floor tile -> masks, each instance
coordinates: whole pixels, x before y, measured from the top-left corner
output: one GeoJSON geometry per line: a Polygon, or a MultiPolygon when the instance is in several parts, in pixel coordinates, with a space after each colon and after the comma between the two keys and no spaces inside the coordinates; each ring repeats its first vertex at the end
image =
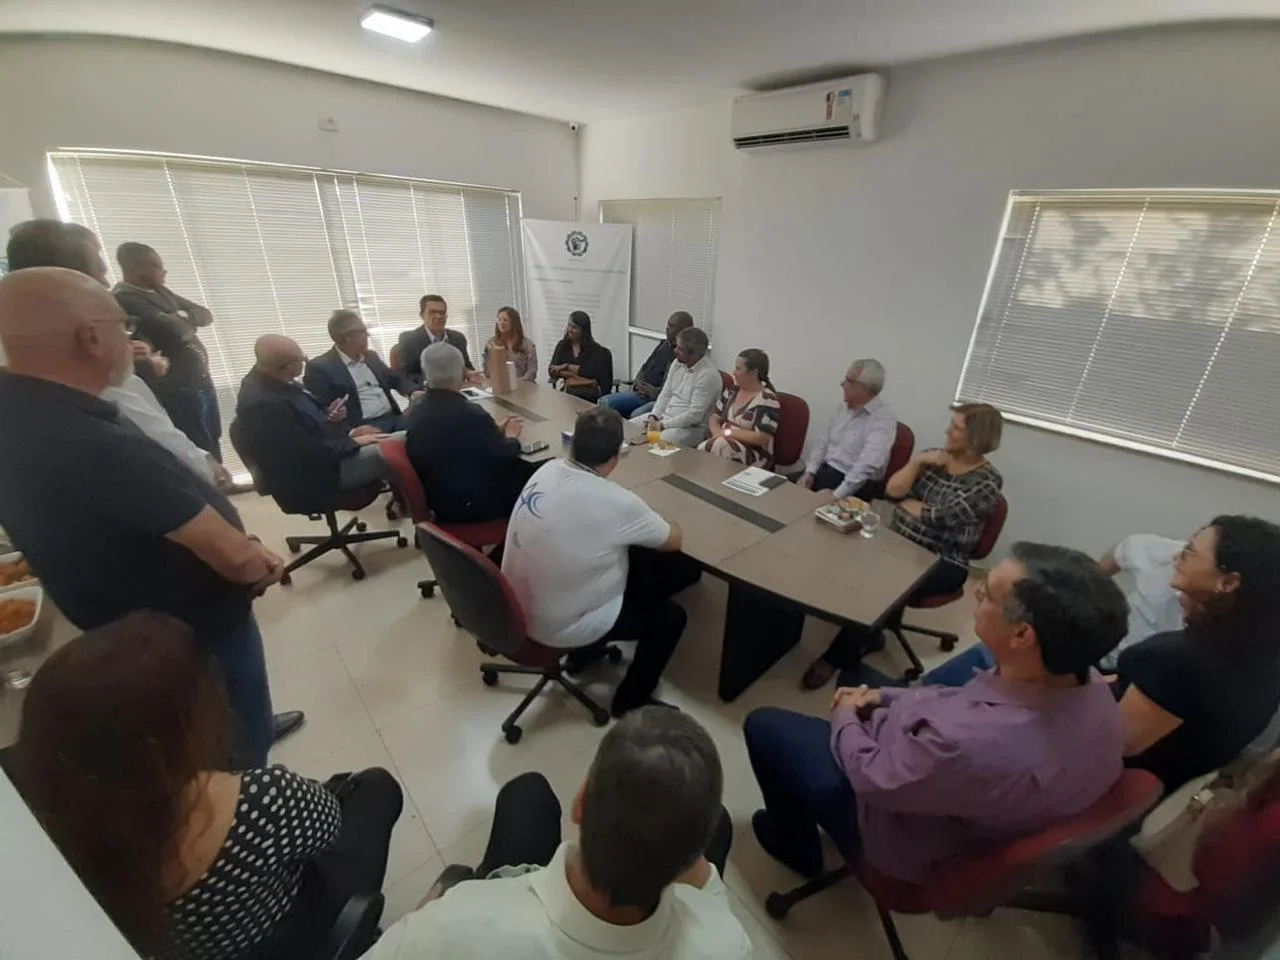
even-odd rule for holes
{"type": "Polygon", "coordinates": [[[443,865],[438,857],[434,857],[395,883],[384,889],[385,904],[381,925],[384,929],[418,907],[427,894],[442,871],[443,865]]]}

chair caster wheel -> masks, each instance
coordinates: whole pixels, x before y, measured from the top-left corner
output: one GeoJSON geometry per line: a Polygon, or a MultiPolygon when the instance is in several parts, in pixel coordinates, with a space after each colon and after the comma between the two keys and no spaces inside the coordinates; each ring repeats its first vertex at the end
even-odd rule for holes
{"type": "Polygon", "coordinates": [[[593,712],[592,719],[595,726],[603,726],[607,725],[610,719],[610,715],[605,711],[602,710],[598,712],[593,712]]]}
{"type": "Polygon", "coordinates": [[[299,553],[301,548],[299,543],[295,540],[290,538],[286,538],[286,544],[287,548],[291,554],[295,554],[299,553]]]}
{"type": "Polygon", "coordinates": [[[791,905],[783,894],[773,892],[766,897],[765,904],[766,912],[770,918],[777,920],[781,920],[785,919],[791,907],[791,905]]]}
{"type": "Polygon", "coordinates": [[[356,531],[361,533],[366,532],[368,526],[366,522],[362,521],[358,521],[355,526],[356,531]]]}
{"type": "Polygon", "coordinates": [[[356,568],[351,571],[350,575],[353,580],[359,581],[365,579],[366,573],[362,568],[356,568]]]}
{"type": "Polygon", "coordinates": [[[913,682],[921,677],[922,673],[921,669],[915,667],[911,667],[904,671],[903,680],[908,683],[913,682]]]}
{"type": "Polygon", "coordinates": [[[434,596],[435,592],[435,583],[423,583],[419,584],[419,588],[422,598],[430,598],[434,596]]]}
{"type": "Polygon", "coordinates": [[[616,647],[610,647],[606,653],[606,657],[611,664],[617,664],[621,662],[623,658],[622,651],[616,647]]]}
{"type": "Polygon", "coordinates": [[[940,644],[942,652],[953,652],[957,644],[957,639],[947,638],[943,638],[940,644]]]}
{"type": "Polygon", "coordinates": [[[397,548],[404,548],[408,546],[408,540],[402,536],[397,538],[396,543],[397,548]]]}
{"type": "Polygon", "coordinates": [[[490,670],[482,670],[482,681],[486,686],[491,687],[496,686],[498,682],[498,675],[496,671],[490,670]]]}
{"type": "Polygon", "coordinates": [[[281,578],[280,583],[283,586],[290,586],[292,583],[292,578],[290,573],[284,573],[281,578]]]}
{"type": "Polygon", "coordinates": [[[523,734],[522,728],[515,725],[503,729],[504,737],[509,744],[516,744],[520,742],[523,734]]]}

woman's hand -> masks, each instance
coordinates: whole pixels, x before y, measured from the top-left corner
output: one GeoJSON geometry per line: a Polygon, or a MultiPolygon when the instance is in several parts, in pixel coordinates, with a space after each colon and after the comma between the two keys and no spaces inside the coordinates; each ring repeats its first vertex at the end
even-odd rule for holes
{"type": "Polygon", "coordinates": [[[905,512],[918,519],[922,517],[923,507],[922,501],[915,499],[911,499],[900,502],[899,506],[905,512]]]}
{"type": "Polygon", "coordinates": [[[923,451],[915,455],[915,460],[920,467],[928,467],[941,468],[946,465],[948,456],[945,450],[938,449],[923,451]]]}

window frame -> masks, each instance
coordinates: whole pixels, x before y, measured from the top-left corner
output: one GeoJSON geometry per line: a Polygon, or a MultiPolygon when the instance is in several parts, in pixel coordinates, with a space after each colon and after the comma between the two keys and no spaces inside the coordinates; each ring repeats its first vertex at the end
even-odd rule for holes
{"type": "MultiPolygon", "coordinates": [[[[1166,197],[1183,199],[1194,198],[1237,198],[1243,195],[1260,198],[1268,197],[1280,206],[1280,189],[1212,188],[1078,188],[1074,189],[1018,189],[1009,192],[997,232],[983,290],[953,394],[953,405],[982,401],[981,397],[966,395],[963,391],[964,380],[974,353],[982,320],[986,312],[1001,261],[1002,248],[1018,201],[1078,200],[1090,197],[1128,198],[1136,201],[1166,197]]],[[[1018,424],[1107,446],[1118,448],[1280,486],[1280,475],[1194,453],[1164,447],[1095,429],[1079,427],[1001,409],[1004,419],[1018,424]]]]}

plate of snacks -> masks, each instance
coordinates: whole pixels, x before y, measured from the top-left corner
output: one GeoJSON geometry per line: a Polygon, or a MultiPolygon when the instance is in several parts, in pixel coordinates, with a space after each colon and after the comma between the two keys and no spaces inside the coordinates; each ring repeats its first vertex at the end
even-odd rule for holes
{"type": "Polygon", "coordinates": [[[22,586],[11,590],[0,596],[0,647],[19,642],[30,636],[34,629],[42,610],[43,590],[38,586],[22,586]]]}
{"type": "Polygon", "coordinates": [[[842,533],[849,533],[860,529],[862,511],[868,508],[867,502],[853,496],[849,496],[822,505],[815,510],[815,517],[819,520],[833,526],[842,533]]]}
{"type": "Polygon", "coordinates": [[[0,595],[19,587],[39,585],[38,581],[21,552],[17,552],[0,555],[0,595]]]}
{"type": "Polygon", "coordinates": [[[660,440],[655,441],[650,441],[649,448],[649,452],[654,455],[662,457],[671,456],[678,452],[681,448],[677,445],[668,441],[660,440]]]}

